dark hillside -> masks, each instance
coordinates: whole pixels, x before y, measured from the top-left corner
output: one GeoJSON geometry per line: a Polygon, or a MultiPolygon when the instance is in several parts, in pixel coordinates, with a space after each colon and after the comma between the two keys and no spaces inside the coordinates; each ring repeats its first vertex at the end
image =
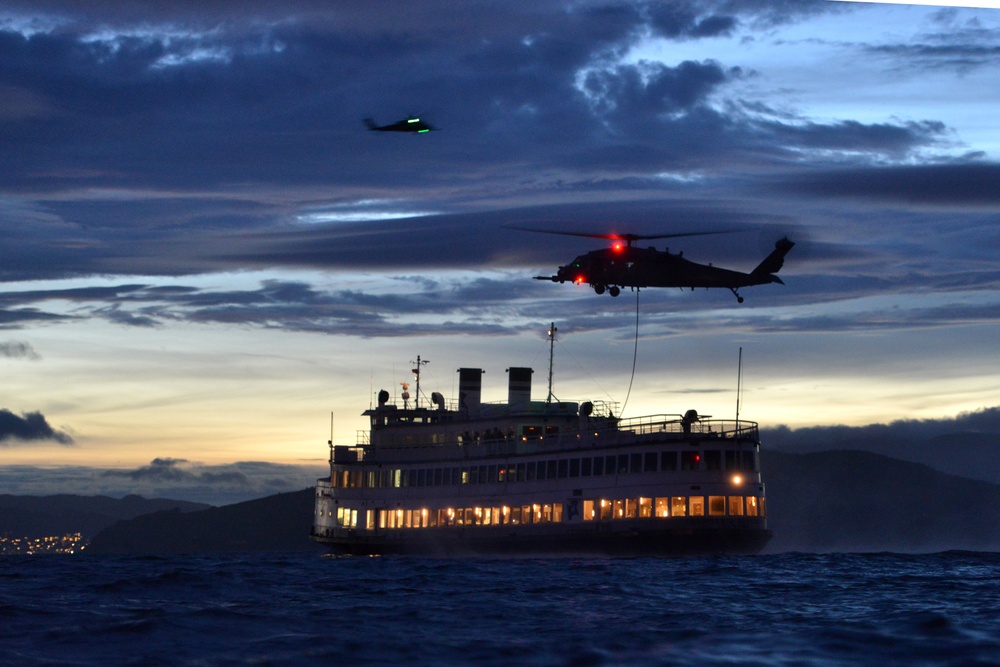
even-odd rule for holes
{"type": "Polygon", "coordinates": [[[313,514],[314,490],[310,488],[302,491],[275,495],[260,499],[189,513],[172,510],[142,516],[115,524],[95,536],[87,548],[87,553],[108,554],[160,554],[263,551],[271,552],[290,551],[323,550],[309,539],[313,514]]]}
{"type": "Polygon", "coordinates": [[[782,429],[761,429],[761,437],[769,452],[778,451],[786,453],[807,454],[838,450],[866,451],[901,460],[925,464],[944,473],[1000,484],[1000,433],[988,430],[979,432],[949,430],[938,434],[930,427],[901,422],[890,425],[873,425],[865,427],[813,427],[794,430],[782,429]]]}
{"type": "Polygon", "coordinates": [[[17,496],[0,494],[0,534],[19,537],[40,537],[69,534],[79,532],[87,540],[103,529],[123,519],[130,519],[143,514],[173,509],[183,512],[201,510],[211,506],[201,503],[163,499],[147,499],[134,495],[119,499],[103,496],[55,495],[45,496],[17,496]]]}
{"type": "Polygon", "coordinates": [[[762,468],[767,487],[769,524],[775,535],[767,551],[882,551],[927,552],[957,549],[978,550],[1000,550],[1000,485],[948,475],[921,464],[897,460],[868,452],[840,450],[798,455],[773,452],[762,452],[762,468]]]}

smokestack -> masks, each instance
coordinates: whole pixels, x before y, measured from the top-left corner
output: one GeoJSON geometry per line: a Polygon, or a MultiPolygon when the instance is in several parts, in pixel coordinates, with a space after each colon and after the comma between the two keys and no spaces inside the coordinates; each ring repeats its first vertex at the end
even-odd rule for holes
{"type": "Polygon", "coordinates": [[[523,367],[512,367],[508,369],[509,378],[508,395],[508,404],[512,407],[525,407],[531,399],[531,376],[534,369],[523,367]]]}
{"type": "Polygon", "coordinates": [[[476,368],[458,368],[459,376],[459,410],[467,412],[470,417],[478,416],[481,402],[481,386],[483,370],[476,368]]]}

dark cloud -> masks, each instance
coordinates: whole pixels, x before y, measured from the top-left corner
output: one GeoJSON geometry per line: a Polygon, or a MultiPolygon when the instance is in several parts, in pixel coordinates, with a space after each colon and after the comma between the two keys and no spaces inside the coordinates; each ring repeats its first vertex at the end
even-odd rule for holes
{"type": "Polygon", "coordinates": [[[134,327],[143,327],[154,328],[159,326],[160,322],[155,316],[155,309],[151,309],[151,314],[145,314],[141,311],[137,312],[133,312],[122,309],[118,303],[114,305],[106,308],[97,308],[92,311],[94,316],[100,317],[117,324],[134,327]]]}
{"type": "MultiPolygon", "coordinates": [[[[0,187],[50,191],[68,187],[230,188],[239,184],[335,184],[364,188],[398,185],[406,177],[412,185],[437,186],[441,168],[453,173],[474,164],[485,179],[494,179],[496,171],[482,172],[483,161],[522,168],[598,170],[609,145],[643,145],[702,130],[684,145],[739,153],[747,144],[740,134],[756,131],[736,118],[724,142],[708,142],[717,128],[665,116],[680,109],[689,109],[728,81],[737,69],[716,63],[621,65],[614,62],[650,30],[674,39],[725,35],[737,25],[736,11],[758,14],[764,9],[720,11],[716,5],[609,4],[586,5],[567,12],[548,4],[531,11],[498,4],[477,6],[463,22],[469,37],[450,40],[451,20],[435,29],[416,12],[403,12],[415,20],[408,33],[395,32],[392,23],[367,31],[350,30],[352,12],[330,12],[331,21],[307,21],[292,12],[282,21],[231,20],[208,31],[167,24],[91,33],[82,25],[28,35],[12,30],[0,34],[0,83],[17,92],[22,107],[52,109],[48,114],[22,112],[23,120],[1,128],[0,187]],[[446,130],[416,150],[410,137],[373,137],[361,131],[360,118],[385,108],[402,113],[436,113],[446,130]],[[634,123],[614,122],[612,135],[576,81],[583,71],[586,91],[622,113],[637,112],[634,123]]],[[[668,149],[660,155],[657,168],[670,167],[677,160],[668,149]]],[[[156,201],[138,201],[134,206],[156,208],[156,201]]]]}
{"type": "Polygon", "coordinates": [[[178,466],[189,462],[185,459],[165,457],[167,458],[154,458],[149,465],[132,470],[121,471],[117,470],[109,470],[102,474],[108,477],[126,477],[133,480],[149,480],[173,482],[190,480],[195,479],[195,475],[178,466]]]}
{"type": "Polygon", "coordinates": [[[865,124],[855,121],[840,121],[823,124],[812,122],[794,124],[770,122],[760,124],[760,129],[777,143],[790,149],[801,150],[807,148],[833,150],[844,153],[881,154],[900,157],[906,156],[916,149],[930,147],[944,136],[947,128],[942,123],[934,121],[912,122],[892,124],[865,124]]]}
{"type": "Polygon", "coordinates": [[[651,3],[647,8],[650,26],[656,35],[671,39],[686,37],[711,37],[730,34],[737,24],[737,18],[731,15],[712,14],[702,17],[695,3],[651,3]]]}
{"type": "Polygon", "coordinates": [[[116,299],[143,289],[144,285],[134,284],[102,287],[89,287],[43,290],[30,290],[0,293],[0,305],[15,306],[50,300],[62,300],[74,302],[96,301],[116,299]]]}
{"type": "MultiPolygon", "coordinates": [[[[896,331],[912,330],[920,328],[934,328],[952,325],[991,324],[1000,323],[1000,303],[983,304],[967,302],[925,308],[891,309],[874,308],[846,314],[809,316],[789,318],[763,318],[753,317],[755,331],[781,333],[828,333],[896,331]]],[[[994,278],[991,282],[996,286],[999,281],[994,278]]],[[[736,318],[729,322],[736,324],[736,318]]],[[[719,322],[717,326],[723,326],[723,322],[719,322]]]]}
{"type": "Polygon", "coordinates": [[[939,11],[934,18],[937,30],[920,33],[904,43],[887,43],[865,45],[866,55],[887,59],[898,69],[912,71],[915,67],[924,70],[953,69],[963,74],[982,67],[994,67],[1000,50],[1000,30],[985,27],[977,18],[963,18],[963,13],[955,7],[939,11]]]}
{"type": "Polygon", "coordinates": [[[12,310],[0,309],[0,329],[16,328],[31,323],[36,323],[50,321],[64,321],[74,319],[72,317],[49,313],[30,308],[22,308],[12,310]]]}
{"type": "Polygon", "coordinates": [[[1000,200],[1000,165],[986,162],[973,162],[961,164],[942,164],[934,165],[870,167],[831,170],[808,173],[787,179],[780,187],[785,191],[813,196],[857,198],[873,202],[895,202],[946,206],[973,207],[981,206],[994,207],[1000,200]]]}
{"type": "MultiPolygon", "coordinates": [[[[917,44],[872,46],[867,50],[874,55],[890,56],[901,63],[906,63],[905,67],[912,67],[915,61],[924,67],[956,68],[963,71],[981,67],[994,66],[1000,53],[1000,36],[994,32],[991,36],[993,44],[917,44]]],[[[955,35],[949,35],[950,40],[955,35]]]]}
{"type": "Polygon", "coordinates": [[[18,358],[32,360],[38,360],[42,358],[29,343],[21,341],[9,341],[5,342],[0,342],[0,357],[9,358],[18,358]]]}
{"type": "Polygon", "coordinates": [[[753,23],[758,29],[791,23],[820,14],[853,12],[857,9],[849,3],[828,2],[830,0],[712,0],[706,5],[720,15],[730,14],[743,17],[745,21],[753,23]]]}
{"type": "Polygon", "coordinates": [[[618,65],[609,69],[591,71],[585,77],[582,86],[585,93],[594,101],[594,105],[600,109],[627,117],[648,121],[651,116],[672,113],[685,109],[703,101],[717,86],[725,82],[730,75],[718,63],[710,62],[700,63],[686,61],[675,67],[645,61],[634,65],[618,65]]]}
{"type": "Polygon", "coordinates": [[[0,409],[0,446],[4,446],[35,441],[52,441],[64,445],[73,445],[73,439],[66,433],[53,429],[42,414],[38,412],[25,413],[19,416],[6,409],[0,409]]]}

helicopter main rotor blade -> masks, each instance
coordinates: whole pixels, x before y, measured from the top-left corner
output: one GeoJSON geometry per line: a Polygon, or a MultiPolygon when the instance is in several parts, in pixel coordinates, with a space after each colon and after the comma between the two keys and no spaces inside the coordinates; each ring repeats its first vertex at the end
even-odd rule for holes
{"type": "Polygon", "coordinates": [[[505,228],[535,233],[540,233],[610,240],[622,240],[630,244],[634,241],[668,238],[674,238],[694,236],[736,233],[743,230],[727,230],[649,235],[642,235],[627,233],[620,234],[616,233],[592,233],[555,230],[550,230],[513,226],[505,226],[505,228]]]}

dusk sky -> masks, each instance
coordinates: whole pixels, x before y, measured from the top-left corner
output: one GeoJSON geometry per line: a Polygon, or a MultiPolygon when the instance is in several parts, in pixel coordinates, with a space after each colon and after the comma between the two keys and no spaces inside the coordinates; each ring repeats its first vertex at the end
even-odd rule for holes
{"type": "Polygon", "coordinates": [[[862,425],[904,419],[937,420],[1000,406],[1000,225],[1000,9],[800,0],[619,2],[439,2],[92,2],[0,2],[0,493],[129,493],[214,500],[303,488],[324,472],[333,413],[333,442],[351,445],[379,388],[397,394],[418,355],[425,360],[421,389],[456,397],[458,367],[484,368],[484,400],[504,400],[508,366],[534,367],[534,398],[545,399],[550,321],[557,325],[554,393],[559,399],[618,401],[625,417],[696,410],[722,418],[735,414],[738,350],[744,350],[740,416],[770,426],[862,425]],[[744,288],[742,305],[726,290],[646,289],[612,298],[582,286],[534,281],[604,241],[514,231],[510,227],[655,234],[731,230],[735,233],[648,242],[698,261],[749,272],[786,234],[795,243],[776,284],[744,288]],[[419,135],[367,132],[363,118],[390,123],[416,114],[441,130],[419,135]]]}

